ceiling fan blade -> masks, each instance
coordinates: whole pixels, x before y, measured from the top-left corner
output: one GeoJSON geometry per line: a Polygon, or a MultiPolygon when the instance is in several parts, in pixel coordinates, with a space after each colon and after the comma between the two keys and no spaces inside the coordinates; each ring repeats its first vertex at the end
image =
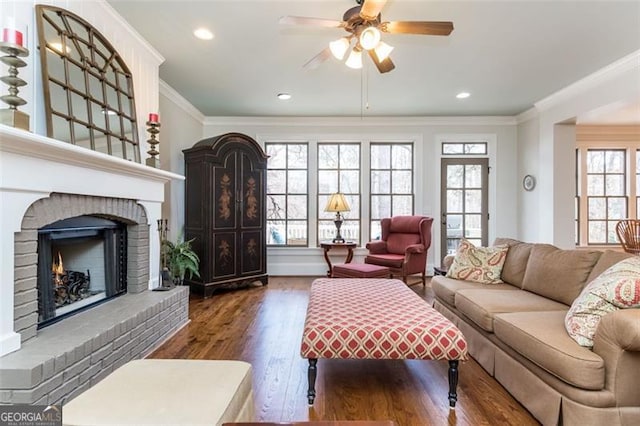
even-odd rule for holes
{"type": "Polygon", "coordinates": [[[381,31],[394,34],[412,34],[448,36],[454,29],[452,22],[444,21],[393,21],[391,22],[383,22],[379,27],[381,31]]]}
{"type": "Polygon", "coordinates": [[[327,47],[303,65],[303,69],[316,69],[321,64],[331,57],[332,55],[331,51],[329,47],[327,47]]]}
{"type": "Polygon", "coordinates": [[[395,66],[390,57],[385,58],[383,61],[379,61],[377,56],[373,49],[368,51],[370,57],[376,66],[380,73],[384,73],[394,70],[395,66]]]}
{"type": "Polygon", "coordinates": [[[385,4],[386,4],[387,0],[364,0],[359,14],[362,19],[372,21],[370,20],[375,20],[380,13],[385,4]]]}
{"type": "Polygon", "coordinates": [[[282,16],[279,20],[279,24],[288,25],[301,25],[321,27],[334,28],[341,28],[345,26],[345,23],[342,21],[333,20],[318,18],[305,17],[293,16],[282,16]]]}

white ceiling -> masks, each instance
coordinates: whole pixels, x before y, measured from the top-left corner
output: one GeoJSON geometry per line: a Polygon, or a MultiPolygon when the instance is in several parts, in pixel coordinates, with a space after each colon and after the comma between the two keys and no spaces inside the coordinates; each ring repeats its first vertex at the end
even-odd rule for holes
{"type": "MultiPolygon", "coordinates": [[[[315,70],[304,70],[302,65],[345,32],[341,29],[281,26],[277,20],[284,15],[305,16],[339,20],[347,9],[356,5],[355,0],[307,0],[279,1],[259,0],[155,1],[109,0],[110,4],[167,59],[160,67],[160,77],[206,116],[429,116],[514,115],[528,110],[536,102],[625,56],[640,49],[640,1],[482,1],[389,0],[382,11],[383,20],[453,21],[455,29],[449,37],[383,34],[383,40],[396,47],[391,56],[397,69],[380,75],[367,57],[362,71],[350,69],[332,57],[315,70]],[[211,42],[194,39],[192,32],[198,26],[208,27],[216,36],[211,42]],[[276,99],[278,92],[289,92],[294,97],[287,102],[276,99]],[[459,100],[454,96],[461,91],[471,92],[471,98],[459,100]]],[[[629,109],[632,122],[640,122],[639,104],[620,106],[629,109]]],[[[602,111],[610,120],[617,120],[617,109],[602,111]]],[[[600,120],[596,110],[590,122],[600,120]]]]}

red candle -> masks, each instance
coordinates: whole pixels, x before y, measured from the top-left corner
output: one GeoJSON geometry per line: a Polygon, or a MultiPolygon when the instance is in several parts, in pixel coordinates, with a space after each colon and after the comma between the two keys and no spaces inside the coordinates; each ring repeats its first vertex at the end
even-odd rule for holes
{"type": "Polygon", "coordinates": [[[18,45],[22,47],[23,45],[23,36],[22,32],[12,29],[8,28],[4,28],[2,32],[2,41],[6,43],[10,43],[18,45]]]}
{"type": "Polygon", "coordinates": [[[156,113],[150,113],[149,116],[148,121],[152,123],[158,123],[159,121],[159,115],[156,113]]]}

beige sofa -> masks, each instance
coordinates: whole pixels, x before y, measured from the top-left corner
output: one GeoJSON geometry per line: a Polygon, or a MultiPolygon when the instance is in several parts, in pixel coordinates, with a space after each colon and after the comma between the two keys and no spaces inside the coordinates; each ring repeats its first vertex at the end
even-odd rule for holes
{"type": "Polygon", "coordinates": [[[627,309],[608,314],[599,323],[594,340],[593,350],[580,346],[569,336],[564,325],[564,318],[572,302],[580,293],[584,286],[609,267],[630,255],[615,251],[561,250],[551,245],[526,243],[509,239],[497,239],[494,244],[509,244],[509,249],[501,276],[503,284],[485,285],[439,276],[432,278],[432,286],[435,296],[434,307],[455,323],[467,338],[470,355],[541,422],[546,425],[640,425],[640,309],[627,309]]]}

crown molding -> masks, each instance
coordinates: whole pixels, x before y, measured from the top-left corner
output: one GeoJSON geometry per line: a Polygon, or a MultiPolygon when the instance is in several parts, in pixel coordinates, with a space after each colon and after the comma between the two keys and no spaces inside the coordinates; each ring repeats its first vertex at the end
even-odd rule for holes
{"type": "Polygon", "coordinates": [[[535,103],[535,108],[539,111],[547,110],[580,94],[592,89],[605,82],[613,79],[629,71],[636,69],[640,72],[640,49],[630,54],[578,81],[535,103]]]}
{"type": "Polygon", "coordinates": [[[159,91],[161,95],[167,98],[197,121],[199,124],[204,125],[205,120],[205,116],[187,100],[168,84],[161,79],[159,82],[159,91]]]}
{"type": "Polygon", "coordinates": [[[253,117],[205,117],[203,125],[222,126],[232,125],[239,126],[312,126],[327,127],[336,126],[375,127],[410,126],[446,126],[473,125],[478,126],[513,125],[517,124],[515,117],[511,116],[478,116],[446,117],[344,117],[340,116],[332,117],[272,117],[257,116],[253,117]]]}
{"type": "Polygon", "coordinates": [[[539,111],[534,107],[533,107],[529,109],[515,116],[515,117],[517,124],[521,124],[531,120],[539,117],[539,111]]]}

